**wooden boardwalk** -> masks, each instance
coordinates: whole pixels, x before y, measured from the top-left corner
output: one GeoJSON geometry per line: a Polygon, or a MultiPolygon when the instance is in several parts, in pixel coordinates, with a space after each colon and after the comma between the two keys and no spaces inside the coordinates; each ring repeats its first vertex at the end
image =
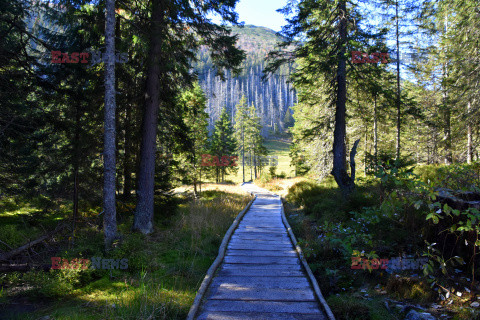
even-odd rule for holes
{"type": "Polygon", "coordinates": [[[235,231],[228,245],[225,257],[210,285],[205,295],[205,299],[199,310],[195,319],[202,320],[231,320],[235,319],[250,320],[289,320],[293,319],[320,320],[327,319],[322,310],[290,239],[285,226],[282,221],[281,208],[282,204],[279,197],[252,184],[244,184],[244,188],[250,192],[254,193],[257,197],[235,231]]]}

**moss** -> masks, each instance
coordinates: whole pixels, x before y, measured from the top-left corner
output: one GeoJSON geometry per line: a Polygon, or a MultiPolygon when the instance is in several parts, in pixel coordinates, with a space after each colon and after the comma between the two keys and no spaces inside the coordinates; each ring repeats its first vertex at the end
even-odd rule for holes
{"type": "Polygon", "coordinates": [[[418,302],[425,303],[433,301],[433,293],[431,290],[429,285],[424,281],[415,278],[395,276],[391,276],[388,280],[386,289],[390,293],[398,298],[405,299],[409,299],[418,302]]]}

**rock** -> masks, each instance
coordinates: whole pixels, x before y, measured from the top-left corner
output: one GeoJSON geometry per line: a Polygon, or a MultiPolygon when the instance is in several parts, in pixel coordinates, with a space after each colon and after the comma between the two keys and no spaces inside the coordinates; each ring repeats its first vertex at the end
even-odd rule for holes
{"type": "Polygon", "coordinates": [[[478,308],[480,305],[480,303],[478,302],[474,302],[470,304],[471,307],[478,308]]]}
{"type": "Polygon", "coordinates": [[[410,310],[404,320],[436,320],[436,318],[430,314],[424,312],[420,313],[412,309],[413,310],[410,310]]]}
{"type": "Polygon", "coordinates": [[[396,308],[402,313],[405,312],[406,306],[400,304],[396,304],[395,307],[396,308]]]}

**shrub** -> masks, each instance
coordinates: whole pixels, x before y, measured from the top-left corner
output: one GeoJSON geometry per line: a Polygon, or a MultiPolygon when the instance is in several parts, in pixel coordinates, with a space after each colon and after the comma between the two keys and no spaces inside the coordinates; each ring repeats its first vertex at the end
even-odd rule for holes
{"type": "Polygon", "coordinates": [[[424,183],[432,184],[436,187],[441,187],[455,190],[470,191],[480,191],[478,187],[480,184],[480,162],[475,162],[471,164],[436,165],[427,165],[416,167],[414,171],[424,183]]]}

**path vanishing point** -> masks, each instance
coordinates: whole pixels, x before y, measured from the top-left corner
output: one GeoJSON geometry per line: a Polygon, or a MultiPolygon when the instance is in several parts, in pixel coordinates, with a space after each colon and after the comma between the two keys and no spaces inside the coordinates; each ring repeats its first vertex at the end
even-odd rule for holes
{"type": "Polygon", "coordinates": [[[199,306],[197,311],[193,313],[194,319],[201,320],[266,320],[270,319],[283,320],[303,319],[308,320],[328,320],[334,319],[332,314],[322,297],[318,298],[306,271],[301,262],[282,219],[282,205],[280,197],[266,190],[251,184],[244,184],[243,188],[254,194],[256,198],[236,228],[228,244],[224,259],[217,269],[205,293],[198,301],[199,306]]]}

